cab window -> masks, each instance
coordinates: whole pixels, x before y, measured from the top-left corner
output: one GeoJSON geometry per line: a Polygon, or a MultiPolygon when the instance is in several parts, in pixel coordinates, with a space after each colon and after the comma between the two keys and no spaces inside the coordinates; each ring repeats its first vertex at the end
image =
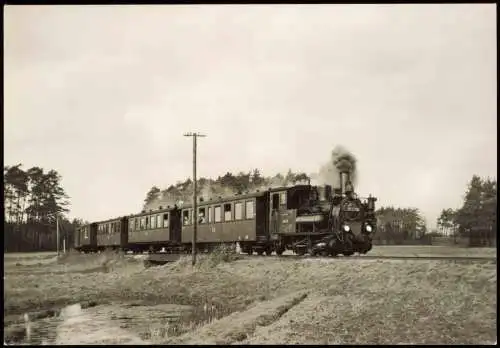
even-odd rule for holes
{"type": "Polygon", "coordinates": [[[170,214],[166,213],[164,214],[163,215],[163,227],[166,228],[169,226],[169,215],[170,214]]]}
{"type": "Polygon", "coordinates": [[[280,205],[286,205],[287,203],[287,192],[280,192],[279,196],[280,198],[280,205]]]}

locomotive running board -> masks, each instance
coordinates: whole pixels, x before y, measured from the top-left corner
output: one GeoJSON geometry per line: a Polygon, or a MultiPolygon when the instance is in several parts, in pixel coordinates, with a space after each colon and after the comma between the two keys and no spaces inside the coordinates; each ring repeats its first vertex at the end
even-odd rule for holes
{"type": "Polygon", "coordinates": [[[331,232],[299,232],[287,233],[283,233],[277,232],[279,233],[274,233],[272,234],[283,236],[320,236],[333,235],[333,233],[331,232]]]}

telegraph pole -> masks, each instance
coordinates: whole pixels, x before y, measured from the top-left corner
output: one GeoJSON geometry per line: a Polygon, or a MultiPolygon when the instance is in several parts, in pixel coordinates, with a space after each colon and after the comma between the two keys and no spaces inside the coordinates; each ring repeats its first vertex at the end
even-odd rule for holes
{"type": "Polygon", "coordinates": [[[194,266],[196,262],[196,250],[197,228],[198,221],[197,212],[197,183],[196,170],[197,148],[197,138],[207,136],[202,134],[197,133],[193,133],[189,132],[189,133],[184,134],[184,136],[193,137],[193,226],[192,249],[192,265],[194,266]]]}

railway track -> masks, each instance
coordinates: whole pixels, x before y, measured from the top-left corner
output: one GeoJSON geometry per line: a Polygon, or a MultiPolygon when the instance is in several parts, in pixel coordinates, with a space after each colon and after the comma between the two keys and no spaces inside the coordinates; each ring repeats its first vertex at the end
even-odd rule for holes
{"type": "MultiPolygon", "coordinates": [[[[244,259],[247,258],[277,259],[284,260],[316,260],[328,262],[347,261],[374,260],[412,260],[427,261],[431,260],[438,261],[478,262],[488,262],[497,263],[497,257],[479,257],[457,256],[425,256],[421,257],[417,256],[391,256],[369,255],[356,255],[348,257],[341,256],[337,257],[327,257],[291,254],[278,256],[276,255],[265,256],[261,255],[253,255],[241,254],[244,259]]],[[[181,256],[185,256],[189,254],[177,254],[155,253],[145,255],[144,261],[147,266],[159,265],[177,261],[181,256]]]]}

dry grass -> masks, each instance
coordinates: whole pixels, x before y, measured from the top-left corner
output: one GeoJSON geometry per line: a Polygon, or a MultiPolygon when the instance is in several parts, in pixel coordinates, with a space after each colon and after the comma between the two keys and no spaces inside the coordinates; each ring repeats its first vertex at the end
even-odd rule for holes
{"type": "Polygon", "coordinates": [[[497,252],[496,248],[469,248],[450,246],[393,246],[375,245],[367,255],[374,256],[413,256],[418,257],[441,256],[470,257],[496,257],[497,252]]]}
{"type": "Polygon", "coordinates": [[[264,257],[232,261],[239,258],[227,250],[210,255],[200,255],[198,265],[192,268],[189,256],[173,264],[145,269],[141,262],[114,254],[88,255],[70,255],[63,261],[33,266],[6,266],[6,275],[4,297],[4,325],[13,324],[23,312],[42,312],[76,302],[113,305],[116,301],[154,307],[167,304],[190,305],[194,310],[183,315],[181,321],[165,324],[157,323],[148,330],[142,329],[143,337],[158,343],[189,343],[202,341],[208,343],[344,343],[348,344],[431,343],[455,344],[460,343],[481,344],[495,341],[496,335],[496,263],[461,263],[445,261],[407,261],[373,260],[326,262],[269,259],[264,257]],[[306,293],[307,297],[301,301],[295,301],[296,295],[306,293]]]}

